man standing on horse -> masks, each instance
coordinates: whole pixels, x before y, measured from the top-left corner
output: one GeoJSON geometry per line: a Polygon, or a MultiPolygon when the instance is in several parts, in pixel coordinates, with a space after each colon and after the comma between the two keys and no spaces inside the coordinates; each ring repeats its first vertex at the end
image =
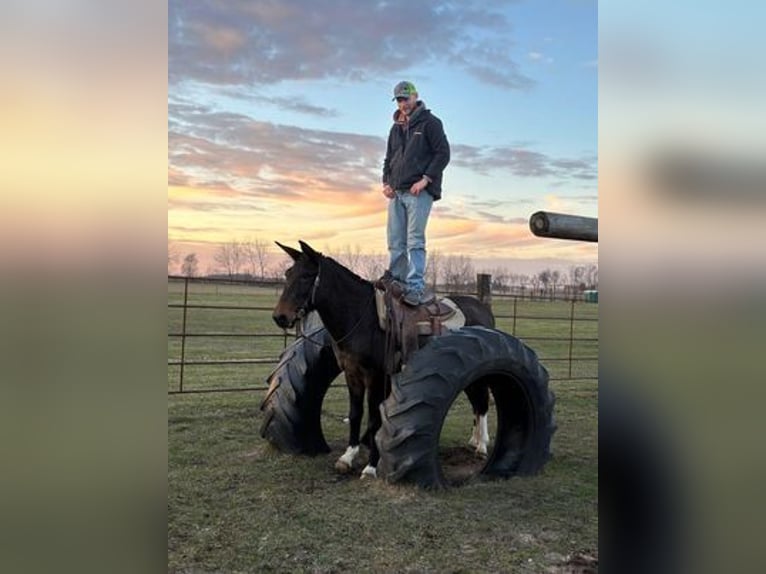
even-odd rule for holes
{"type": "Polygon", "coordinates": [[[411,82],[403,81],[395,85],[394,92],[397,108],[389,135],[383,171],[383,194],[390,200],[388,208],[387,238],[390,257],[389,268],[382,280],[395,280],[405,287],[404,302],[413,306],[430,302],[434,294],[427,294],[424,277],[426,264],[425,231],[432,204],[441,198],[442,174],[450,159],[450,148],[440,119],[433,115],[418,98],[417,90],[411,82]]]}

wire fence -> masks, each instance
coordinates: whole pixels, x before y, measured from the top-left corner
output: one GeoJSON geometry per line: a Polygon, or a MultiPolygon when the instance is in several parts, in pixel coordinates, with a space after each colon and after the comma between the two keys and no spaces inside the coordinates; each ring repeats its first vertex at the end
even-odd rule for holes
{"type": "MultiPolygon", "coordinates": [[[[224,392],[266,391],[265,382],[272,368],[278,363],[280,354],[297,336],[295,330],[286,331],[277,328],[271,319],[272,312],[284,284],[278,281],[233,280],[168,276],[168,394],[173,395],[224,392]]],[[[489,293],[480,289],[479,297],[490,303],[496,318],[496,327],[517,337],[535,350],[554,381],[581,380],[596,380],[598,376],[598,305],[584,300],[580,292],[553,298],[547,294],[542,297],[489,293]]]]}

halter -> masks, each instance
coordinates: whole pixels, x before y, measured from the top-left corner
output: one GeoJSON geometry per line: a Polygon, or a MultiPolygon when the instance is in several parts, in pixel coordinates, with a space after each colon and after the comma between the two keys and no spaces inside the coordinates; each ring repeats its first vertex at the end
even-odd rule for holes
{"type": "Polygon", "coordinates": [[[303,318],[307,313],[309,309],[309,306],[314,307],[316,294],[319,285],[321,272],[321,264],[318,264],[318,269],[316,277],[315,277],[311,291],[302,305],[298,307],[297,316],[299,320],[303,318]]]}
{"type": "MultiPolygon", "coordinates": [[[[300,320],[306,315],[310,308],[314,309],[316,294],[319,286],[321,273],[321,264],[318,263],[318,271],[313,284],[311,292],[304,303],[298,308],[297,315],[298,319],[300,320]]],[[[344,336],[339,339],[334,341],[337,345],[349,338],[361,324],[364,318],[364,313],[362,312],[359,319],[356,323],[344,336]]],[[[319,342],[304,334],[300,334],[300,338],[305,339],[319,346],[324,346],[324,342],[319,342]]],[[[374,301],[374,289],[371,301],[374,301]]]]}

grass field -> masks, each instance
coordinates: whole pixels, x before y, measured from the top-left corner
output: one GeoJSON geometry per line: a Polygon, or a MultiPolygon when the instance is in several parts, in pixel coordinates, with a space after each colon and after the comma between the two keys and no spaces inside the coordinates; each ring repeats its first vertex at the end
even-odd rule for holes
{"type": "MultiPolygon", "coordinates": [[[[556,572],[572,553],[597,554],[597,526],[597,381],[573,380],[551,383],[557,396],[556,415],[558,426],[552,445],[554,457],[540,476],[491,482],[475,481],[437,494],[336,473],[332,464],[345,447],[347,399],[341,380],[333,384],[323,406],[323,427],[333,453],[313,458],[288,456],[275,452],[259,435],[261,392],[170,396],[168,410],[168,566],[174,572],[242,571],[335,572],[471,572],[475,571],[556,572]]],[[[186,329],[199,332],[281,333],[265,311],[209,311],[190,309],[186,329]]],[[[279,338],[187,339],[187,358],[276,357],[285,342],[279,338]]],[[[267,365],[239,367],[187,367],[185,388],[206,388],[262,385],[271,367],[267,365]]],[[[231,286],[195,285],[188,302],[273,307],[275,290],[231,286]]],[[[442,433],[441,447],[446,467],[458,452],[466,460],[473,456],[463,448],[470,434],[471,408],[463,398],[451,410],[442,433]]],[[[569,335],[569,321],[516,319],[516,331],[521,338],[569,335]]],[[[569,318],[569,303],[518,303],[518,314],[569,318]]],[[[541,356],[567,356],[568,343],[541,341],[531,344],[541,356]]],[[[575,337],[597,338],[597,321],[575,322],[575,337]]],[[[575,356],[597,356],[597,342],[581,342],[573,350],[575,356]]],[[[597,304],[576,304],[575,317],[597,317],[597,304]]],[[[169,332],[180,332],[181,310],[169,309],[169,332]]],[[[596,376],[596,362],[576,364],[577,376],[596,376]]],[[[567,376],[567,365],[542,361],[554,377],[567,376]]],[[[182,302],[182,284],[169,284],[169,302],[182,302]]],[[[494,310],[497,315],[510,315],[511,302],[495,301],[494,310]]],[[[180,356],[180,341],[169,338],[169,358],[180,356]]],[[[177,387],[178,372],[169,368],[168,389],[177,387]]],[[[513,321],[502,319],[497,326],[511,333],[513,321]]],[[[496,422],[490,410],[490,435],[496,422]]]]}

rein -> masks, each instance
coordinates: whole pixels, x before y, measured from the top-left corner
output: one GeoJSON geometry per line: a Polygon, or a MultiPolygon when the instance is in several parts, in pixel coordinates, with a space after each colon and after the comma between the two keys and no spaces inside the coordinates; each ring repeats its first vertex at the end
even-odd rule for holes
{"type": "MultiPolygon", "coordinates": [[[[319,286],[321,271],[321,263],[318,267],[318,271],[311,292],[306,301],[298,310],[298,316],[301,320],[307,313],[309,306],[314,307],[316,294],[319,286]]],[[[366,305],[362,310],[359,320],[355,324],[344,336],[339,339],[333,341],[337,344],[340,344],[351,336],[361,324],[365,317],[364,312],[366,309],[366,305]]],[[[324,342],[317,341],[302,333],[299,338],[304,339],[318,346],[325,346],[324,342]]],[[[371,301],[374,301],[375,297],[374,288],[371,301]]]]}

